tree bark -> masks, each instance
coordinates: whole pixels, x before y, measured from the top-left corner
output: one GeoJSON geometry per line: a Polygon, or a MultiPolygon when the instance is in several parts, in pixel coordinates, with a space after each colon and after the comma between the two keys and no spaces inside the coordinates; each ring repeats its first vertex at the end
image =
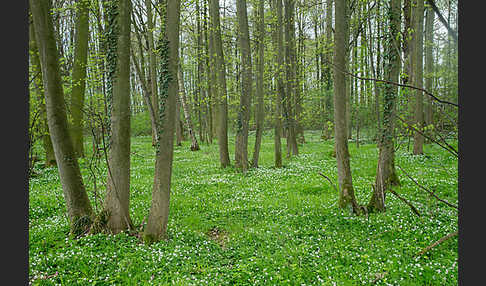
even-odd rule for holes
{"type": "Polygon", "coordinates": [[[39,115],[41,123],[41,135],[42,143],[45,154],[45,166],[56,166],[56,160],[49,132],[46,111],[46,107],[43,92],[44,89],[42,81],[42,76],[41,65],[39,57],[39,54],[35,38],[35,31],[34,24],[30,21],[29,28],[29,56],[32,68],[32,72],[37,75],[33,82],[34,82],[35,91],[38,97],[40,108],[40,115],[39,115]]]}
{"type": "Polygon", "coordinates": [[[177,76],[179,87],[179,94],[178,98],[179,98],[183,108],[186,125],[191,141],[191,145],[190,149],[191,151],[195,151],[200,150],[200,148],[194,132],[194,128],[192,120],[190,114],[191,116],[191,110],[185,94],[184,81],[182,70],[180,66],[179,65],[178,72],[178,78],[177,76]]]}
{"type": "Polygon", "coordinates": [[[83,122],[83,113],[85,93],[88,49],[89,33],[89,2],[82,0],[78,0],[76,4],[76,32],[75,37],[74,60],[72,75],[71,111],[72,121],[73,122],[71,132],[75,154],[79,157],[84,157],[83,122]]]}
{"type": "MultiPolygon", "coordinates": [[[[380,134],[378,164],[374,191],[368,205],[368,211],[386,211],[385,201],[386,192],[391,186],[399,184],[398,177],[396,173],[394,161],[394,119],[396,111],[396,100],[398,92],[398,88],[396,85],[386,84],[383,89],[384,93],[383,116],[383,127],[380,134]]],[[[385,69],[386,77],[389,81],[395,82],[399,80],[400,64],[400,55],[395,41],[400,30],[400,0],[390,0],[388,15],[389,32],[386,39],[385,61],[386,65],[385,69]]]]}
{"type": "Polygon", "coordinates": [[[348,43],[349,28],[348,1],[343,0],[335,2],[335,20],[334,53],[334,57],[333,61],[334,65],[333,72],[334,96],[334,106],[335,146],[338,174],[339,188],[340,188],[338,205],[342,208],[351,207],[355,213],[359,213],[359,208],[357,204],[352,183],[352,179],[349,159],[349,155],[347,139],[346,116],[346,74],[341,71],[346,70],[347,54],[346,50],[348,43]]]}
{"type": "Polygon", "coordinates": [[[29,1],[35,27],[35,36],[38,47],[43,79],[48,125],[61,182],[72,233],[76,235],[80,234],[87,230],[90,225],[93,218],[93,212],[90,201],[84,186],[78,163],[76,159],[68,128],[66,108],[64,102],[64,95],[59,68],[59,55],[57,50],[51,13],[51,5],[49,0],[33,0],[29,1]]]}
{"type": "Polygon", "coordinates": [[[156,241],[167,238],[167,227],[169,212],[170,194],[173,154],[175,119],[175,111],[176,99],[178,91],[177,72],[178,68],[179,36],[180,0],[169,0],[165,1],[161,1],[163,22],[162,30],[163,34],[160,47],[161,53],[160,57],[161,71],[159,84],[161,87],[161,92],[159,100],[159,125],[156,157],[154,183],[152,195],[152,200],[146,227],[143,235],[145,243],[149,244],[156,241]]]}
{"type": "Polygon", "coordinates": [[[275,76],[277,84],[275,107],[275,122],[274,143],[275,163],[275,167],[280,168],[282,167],[282,152],[281,147],[282,127],[282,123],[281,119],[282,115],[282,99],[285,95],[285,92],[282,75],[283,73],[283,58],[284,54],[283,49],[283,29],[282,0],[275,0],[275,9],[277,16],[277,20],[273,28],[273,41],[274,47],[277,51],[275,53],[275,59],[276,65],[275,72],[275,76]]]}
{"type": "Polygon", "coordinates": [[[238,41],[241,51],[242,79],[242,88],[240,98],[240,102],[237,115],[237,121],[235,145],[235,167],[240,169],[244,172],[246,172],[248,168],[248,136],[249,126],[250,110],[252,94],[252,68],[250,44],[246,0],[236,0],[238,25],[238,41]]]}
{"type": "Polygon", "coordinates": [[[256,115],[256,132],[254,149],[252,161],[252,167],[258,168],[259,154],[260,150],[263,131],[264,117],[264,86],[263,88],[264,80],[264,34],[265,30],[264,15],[264,0],[259,0],[258,5],[257,32],[257,47],[258,51],[256,59],[257,70],[256,87],[257,106],[256,115]]]}
{"type": "MultiPolygon", "coordinates": [[[[433,64],[433,38],[434,34],[433,32],[434,16],[435,16],[434,12],[431,8],[427,8],[426,22],[425,27],[425,89],[432,92],[433,80],[433,64]]],[[[434,123],[433,120],[433,110],[432,99],[429,97],[427,97],[426,102],[427,103],[425,111],[425,121],[426,125],[430,125],[434,123]]]]}
{"type": "Polygon", "coordinates": [[[111,95],[109,95],[110,122],[107,191],[104,203],[105,210],[109,213],[107,224],[108,229],[114,233],[118,233],[124,230],[132,229],[132,224],[129,213],[130,191],[130,103],[130,49],[131,2],[128,0],[121,0],[114,6],[110,7],[110,22],[112,33],[107,37],[111,45],[108,52],[108,63],[111,86],[111,95]]]}
{"type": "Polygon", "coordinates": [[[296,137],[295,107],[296,87],[296,80],[295,71],[296,67],[295,62],[296,55],[295,48],[295,0],[285,0],[285,4],[284,8],[285,18],[284,29],[285,27],[285,56],[286,78],[286,90],[284,106],[284,112],[286,121],[287,153],[287,157],[294,155],[298,155],[298,147],[296,137]]]}
{"type": "MultiPolygon", "coordinates": [[[[416,0],[417,5],[414,11],[415,29],[414,50],[414,65],[415,71],[413,79],[414,79],[414,86],[421,88],[423,88],[423,32],[424,16],[423,18],[424,10],[424,0],[416,0]]],[[[423,94],[421,90],[415,90],[414,122],[419,130],[422,130],[424,124],[423,103],[423,94]]],[[[423,135],[418,132],[414,132],[414,139],[413,154],[418,155],[423,154],[423,149],[424,139],[423,135]]]]}
{"type": "MultiPolygon", "coordinates": [[[[153,32],[154,28],[154,21],[152,11],[152,0],[145,0],[145,4],[147,13],[147,40],[148,44],[149,64],[149,76],[150,78],[149,85],[151,96],[152,101],[152,105],[154,109],[155,117],[157,117],[158,111],[158,107],[157,100],[158,96],[157,81],[157,75],[156,64],[157,66],[155,51],[153,32]]],[[[156,141],[156,135],[155,126],[152,126],[152,145],[155,145],[156,141]]]]}
{"type": "Polygon", "coordinates": [[[220,165],[224,168],[230,165],[230,161],[228,147],[228,111],[227,96],[226,77],[225,66],[221,33],[219,6],[219,0],[210,0],[210,8],[209,8],[211,24],[211,31],[210,35],[212,35],[214,44],[215,54],[215,69],[217,72],[217,84],[214,85],[215,93],[215,98],[218,105],[217,129],[218,145],[219,149],[220,165]]]}

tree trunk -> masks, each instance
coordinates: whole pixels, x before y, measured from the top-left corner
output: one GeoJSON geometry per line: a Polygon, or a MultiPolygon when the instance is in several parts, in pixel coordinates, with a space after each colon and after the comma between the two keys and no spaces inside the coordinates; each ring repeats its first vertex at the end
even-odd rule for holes
{"type": "Polygon", "coordinates": [[[333,71],[334,81],[334,114],[335,136],[335,146],[338,174],[339,188],[340,188],[338,205],[342,208],[351,207],[355,213],[359,213],[359,208],[357,204],[352,183],[347,137],[346,118],[346,75],[342,71],[346,70],[347,41],[349,33],[348,0],[343,0],[335,2],[335,16],[334,57],[333,61],[334,65],[333,71]]]}
{"type": "Polygon", "coordinates": [[[284,8],[285,18],[284,29],[285,27],[285,55],[286,77],[286,94],[284,106],[284,112],[286,121],[287,139],[287,157],[294,155],[298,155],[298,147],[296,137],[295,108],[294,100],[296,96],[296,83],[295,68],[296,70],[295,59],[296,55],[295,48],[295,0],[285,0],[285,4],[284,8]]]}
{"type": "MultiPolygon", "coordinates": [[[[435,15],[433,10],[429,7],[427,10],[425,29],[425,90],[431,91],[433,86],[433,60],[433,42],[434,30],[433,32],[434,17],[435,15]]],[[[427,97],[426,103],[427,103],[425,111],[425,119],[426,125],[430,125],[434,123],[433,120],[433,108],[432,101],[431,97],[427,97]]]]}
{"type": "Polygon", "coordinates": [[[264,124],[264,86],[263,88],[264,80],[264,34],[265,30],[264,17],[264,0],[259,0],[258,5],[257,32],[257,45],[258,53],[256,59],[257,70],[256,87],[257,106],[256,115],[256,133],[254,149],[252,161],[252,167],[258,168],[258,163],[264,124]]]}
{"type": "Polygon", "coordinates": [[[37,75],[34,81],[35,90],[39,100],[40,104],[40,113],[39,117],[41,122],[41,128],[42,136],[41,134],[43,148],[45,153],[45,166],[56,166],[56,160],[49,132],[47,119],[46,112],[46,108],[44,100],[43,90],[42,75],[41,67],[38,50],[35,38],[35,31],[34,24],[30,22],[29,27],[29,54],[32,68],[32,72],[37,75]]]}
{"type": "Polygon", "coordinates": [[[109,212],[107,227],[114,233],[133,228],[129,213],[130,189],[130,69],[130,49],[131,2],[127,0],[121,0],[113,6],[109,7],[110,26],[111,30],[107,36],[108,41],[112,43],[109,47],[107,56],[108,60],[108,69],[111,86],[111,92],[108,96],[110,120],[108,167],[107,191],[104,203],[105,210],[109,212]]]}
{"type": "Polygon", "coordinates": [[[143,236],[145,242],[149,244],[156,241],[167,238],[167,227],[169,212],[171,177],[172,171],[175,119],[175,111],[176,99],[178,91],[177,72],[178,68],[179,34],[180,0],[168,0],[161,3],[162,17],[166,19],[163,23],[162,30],[164,34],[161,38],[160,51],[160,61],[161,67],[160,80],[161,92],[159,100],[159,110],[158,137],[155,167],[154,183],[150,210],[143,236]]]}
{"type": "MultiPolygon", "coordinates": [[[[396,111],[396,101],[398,90],[397,85],[385,84],[383,89],[384,93],[383,116],[383,127],[381,131],[379,145],[379,153],[376,177],[374,191],[368,205],[368,211],[385,211],[385,193],[391,186],[399,184],[398,177],[396,174],[394,162],[394,118],[396,111]]],[[[386,64],[385,71],[387,80],[391,82],[396,82],[399,80],[400,64],[400,54],[395,44],[395,40],[400,31],[400,0],[390,0],[390,4],[388,9],[389,31],[386,40],[385,62],[386,64]]]]}
{"type": "Polygon", "coordinates": [[[88,52],[89,28],[89,2],[81,0],[77,2],[76,17],[76,29],[74,55],[74,64],[72,74],[71,112],[72,116],[72,123],[71,136],[75,153],[79,157],[84,157],[83,130],[83,113],[85,93],[87,60],[88,52]]]}
{"type": "Polygon", "coordinates": [[[66,110],[64,102],[64,94],[59,69],[59,57],[55,39],[51,11],[50,0],[32,0],[29,2],[32,13],[35,29],[35,36],[38,47],[43,79],[46,107],[48,125],[59,173],[72,233],[76,235],[80,234],[87,230],[90,225],[93,218],[93,212],[90,201],[84,186],[78,163],[76,159],[68,127],[66,110]]]}
{"type": "Polygon", "coordinates": [[[241,51],[242,79],[242,87],[240,99],[240,103],[237,115],[237,121],[235,145],[235,167],[240,169],[244,172],[246,172],[248,168],[248,136],[250,112],[252,93],[252,69],[250,43],[248,24],[247,9],[246,0],[236,0],[238,25],[238,40],[241,51]]]}
{"type": "MultiPolygon", "coordinates": [[[[423,88],[423,24],[424,4],[424,0],[416,0],[417,5],[414,11],[415,28],[414,53],[415,53],[414,60],[415,64],[414,65],[415,71],[413,79],[414,79],[414,87],[423,88]]],[[[424,121],[423,108],[423,95],[421,90],[415,90],[415,96],[414,121],[418,130],[423,130],[424,121]]],[[[419,133],[414,131],[414,139],[413,154],[418,155],[423,154],[424,137],[419,133]]]]}
{"type": "Polygon", "coordinates": [[[215,91],[215,100],[218,105],[218,117],[215,119],[219,122],[216,124],[217,128],[218,145],[219,149],[220,165],[224,168],[230,166],[230,161],[228,147],[228,113],[227,94],[225,64],[224,59],[220,20],[219,5],[219,0],[210,0],[210,6],[209,8],[211,24],[211,33],[213,40],[215,52],[215,69],[217,72],[217,82],[214,86],[215,91]]]}
{"type": "MultiPolygon", "coordinates": [[[[152,11],[152,0],[145,0],[145,4],[147,13],[147,36],[149,60],[149,79],[150,77],[149,85],[151,96],[152,101],[152,105],[154,109],[155,117],[157,117],[158,111],[158,106],[157,101],[158,95],[157,82],[156,57],[155,52],[153,32],[154,26],[154,21],[152,11]]],[[[156,142],[156,135],[155,126],[152,126],[152,145],[154,146],[156,142]]]]}
{"type": "Polygon", "coordinates": [[[283,31],[282,27],[283,23],[282,6],[282,0],[275,0],[275,6],[274,8],[277,14],[277,20],[273,28],[273,44],[275,49],[277,50],[275,54],[275,62],[277,63],[275,71],[275,76],[277,84],[277,88],[275,106],[275,128],[274,143],[275,163],[275,167],[280,168],[282,167],[282,152],[281,148],[282,126],[281,118],[282,116],[282,98],[285,97],[285,93],[282,75],[283,73],[283,58],[284,54],[283,49],[283,31]]]}
{"type": "Polygon", "coordinates": [[[179,87],[179,98],[183,108],[186,124],[191,141],[191,145],[190,149],[191,151],[195,151],[200,150],[200,148],[194,132],[194,128],[193,123],[191,119],[191,110],[185,94],[184,81],[182,70],[180,66],[179,65],[178,72],[178,78],[177,76],[179,87]]]}

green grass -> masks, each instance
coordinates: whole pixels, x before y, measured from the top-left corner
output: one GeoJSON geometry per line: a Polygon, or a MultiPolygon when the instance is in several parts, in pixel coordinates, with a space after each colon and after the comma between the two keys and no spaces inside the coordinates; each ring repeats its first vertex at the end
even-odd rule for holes
{"type": "MultiPolygon", "coordinates": [[[[337,207],[338,194],[318,172],[323,172],[337,184],[336,159],[330,156],[334,142],[319,140],[319,132],[306,132],[307,143],[300,146],[300,156],[284,160],[284,168],[273,169],[273,134],[269,132],[263,138],[260,167],[243,174],[232,168],[219,169],[217,144],[209,145],[201,144],[201,151],[190,152],[188,140],[180,147],[175,147],[168,235],[170,239],[147,246],[128,234],[110,235],[101,234],[74,239],[68,237],[68,227],[61,187],[56,168],[36,168],[38,175],[29,181],[29,279],[33,285],[369,285],[379,274],[386,273],[375,285],[457,285],[457,236],[443,243],[421,257],[413,257],[420,250],[445,235],[457,229],[457,212],[436,200],[421,190],[399,170],[397,171],[403,186],[395,190],[413,203],[421,213],[421,217],[415,216],[408,207],[392,195],[387,195],[387,213],[357,217],[337,207]],[[222,234],[218,239],[207,234],[216,229],[222,234]]],[[[450,202],[457,203],[457,160],[438,146],[427,144],[424,148],[426,156],[411,156],[403,147],[396,153],[396,162],[423,185],[434,190],[438,196],[450,202]]],[[[132,137],[131,178],[131,218],[139,226],[149,211],[155,159],[150,136],[132,137]]],[[[374,181],[378,151],[374,144],[366,144],[357,149],[355,143],[350,143],[352,176],[357,198],[360,204],[366,204],[371,196],[371,185],[374,181]]],[[[79,162],[93,206],[95,201],[92,179],[88,170],[89,159],[79,162]]],[[[98,196],[103,197],[103,188],[99,183],[105,177],[98,177],[98,196]]],[[[234,138],[230,135],[230,154],[233,162],[234,138]]],[[[249,145],[251,155],[254,138],[251,134],[249,145]]],[[[107,175],[102,164],[100,174],[107,175]]],[[[90,150],[90,143],[86,142],[86,151],[90,150]]]]}

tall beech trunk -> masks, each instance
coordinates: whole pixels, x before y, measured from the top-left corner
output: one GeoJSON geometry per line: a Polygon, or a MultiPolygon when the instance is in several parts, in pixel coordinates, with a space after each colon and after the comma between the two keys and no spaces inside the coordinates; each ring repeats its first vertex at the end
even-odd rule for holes
{"type": "Polygon", "coordinates": [[[82,0],[78,0],[77,3],[75,29],[76,27],[74,54],[74,62],[72,74],[71,112],[72,120],[71,136],[75,153],[79,157],[84,157],[83,122],[83,112],[85,96],[87,62],[89,34],[89,2],[82,0]]]}
{"type": "MultiPolygon", "coordinates": [[[[417,4],[414,10],[414,23],[415,30],[414,47],[413,51],[414,53],[414,66],[415,70],[413,79],[414,85],[419,88],[423,88],[423,44],[424,4],[424,0],[417,0],[416,3],[417,4]]],[[[423,130],[424,121],[423,106],[423,92],[420,90],[415,90],[414,122],[419,130],[423,130]]],[[[423,135],[418,132],[414,132],[414,139],[413,154],[418,155],[423,154],[423,149],[424,139],[423,135]]]]}
{"type": "Polygon", "coordinates": [[[280,168],[282,167],[282,152],[281,148],[282,126],[282,99],[285,95],[285,91],[284,87],[282,73],[283,75],[283,58],[284,54],[283,47],[283,31],[282,27],[283,23],[282,15],[283,9],[282,4],[282,0],[275,0],[274,8],[276,12],[277,16],[277,20],[274,25],[273,30],[273,45],[276,50],[275,55],[276,68],[275,69],[276,86],[275,115],[274,149],[275,159],[275,167],[280,168]]]}
{"type": "Polygon", "coordinates": [[[221,31],[219,8],[219,0],[210,0],[210,5],[209,9],[210,15],[211,28],[209,33],[213,40],[215,52],[214,58],[215,62],[215,69],[217,72],[217,83],[213,85],[215,90],[215,100],[218,105],[218,116],[216,119],[218,123],[216,124],[217,128],[218,145],[219,149],[220,165],[224,168],[230,165],[230,161],[228,147],[228,110],[227,97],[226,76],[221,31]]]}
{"type": "Polygon", "coordinates": [[[250,44],[246,0],[236,0],[238,25],[238,41],[241,51],[242,79],[242,86],[240,98],[240,102],[237,115],[237,121],[235,145],[235,166],[245,172],[248,170],[248,137],[251,101],[252,95],[252,68],[250,44]]]}
{"type": "MultiPolygon", "coordinates": [[[[434,64],[433,53],[433,42],[434,30],[433,32],[434,17],[435,15],[433,9],[429,7],[426,11],[427,11],[425,27],[425,90],[431,91],[433,84],[433,68],[434,64]]],[[[433,124],[433,110],[432,99],[428,96],[426,100],[425,117],[425,122],[427,126],[433,124]]]]}
{"type": "Polygon", "coordinates": [[[333,72],[334,96],[334,114],[335,146],[338,174],[339,188],[340,188],[338,205],[342,208],[351,207],[355,213],[359,213],[359,208],[355,197],[351,173],[347,138],[346,117],[346,76],[343,72],[347,66],[346,51],[348,43],[349,27],[348,0],[343,0],[335,2],[335,17],[334,56],[333,61],[334,65],[333,72]]]}
{"type": "Polygon", "coordinates": [[[59,66],[59,55],[57,50],[51,13],[51,5],[50,0],[31,0],[29,1],[35,27],[35,36],[38,47],[42,73],[46,106],[48,126],[55,155],[63,192],[66,203],[66,207],[70,223],[71,233],[76,234],[80,234],[87,230],[90,225],[93,218],[93,212],[90,201],[85,188],[70,136],[68,127],[66,110],[64,102],[64,93],[61,81],[59,66]]]}
{"type": "Polygon", "coordinates": [[[264,0],[259,0],[258,5],[257,24],[257,47],[258,51],[256,59],[257,70],[256,87],[257,106],[256,115],[256,130],[254,150],[253,154],[252,163],[252,167],[258,168],[259,154],[260,150],[263,131],[264,117],[264,86],[263,88],[264,80],[264,34],[265,30],[264,15],[264,0]]]}
{"type": "Polygon", "coordinates": [[[177,74],[178,74],[177,78],[179,87],[179,94],[178,98],[179,98],[182,105],[186,124],[186,125],[191,141],[190,151],[195,151],[200,150],[197,139],[194,132],[194,126],[190,114],[191,116],[191,110],[185,94],[184,80],[182,70],[183,69],[179,66],[177,74]]]}
{"type": "Polygon", "coordinates": [[[176,116],[175,123],[176,142],[176,146],[182,146],[183,136],[182,131],[181,120],[181,116],[180,112],[181,108],[181,100],[179,96],[176,99],[176,113],[175,118],[176,116]]]}
{"type": "Polygon", "coordinates": [[[151,205],[147,222],[143,235],[145,243],[149,244],[156,241],[167,238],[167,226],[169,213],[170,193],[173,157],[175,110],[178,87],[177,75],[178,69],[179,35],[180,0],[168,0],[166,1],[161,1],[161,6],[163,21],[161,42],[160,47],[160,58],[161,72],[159,78],[159,83],[161,90],[159,104],[158,141],[156,145],[156,156],[154,182],[151,205]]]}
{"type": "MultiPolygon", "coordinates": [[[[396,172],[394,162],[394,118],[396,111],[396,102],[398,91],[398,86],[391,84],[385,84],[383,91],[383,96],[384,100],[383,107],[383,125],[378,146],[379,152],[376,178],[375,182],[374,191],[368,205],[368,211],[385,211],[385,197],[386,192],[391,186],[400,184],[396,172]]],[[[400,54],[395,44],[395,40],[400,31],[401,14],[400,9],[400,0],[390,0],[388,10],[388,23],[389,31],[386,40],[385,62],[386,66],[385,69],[386,79],[391,82],[398,82],[400,70],[400,54]]]]}
{"type": "Polygon", "coordinates": [[[32,72],[37,75],[34,81],[34,86],[38,99],[40,103],[40,113],[39,117],[41,122],[41,133],[42,144],[45,154],[45,166],[56,166],[56,160],[49,132],[46,111],[46,106],[44,100],[42,76],[41,65],[39,57],[39,54],[35,38],[35,28],[32,22],[29,25],[29,55],[31,63],[32,68],[32,72]]]}
{"type": "Polygon", "coordinates": [[[284,112],[286,121],[287,153],[287,157],[294,155],[298,155],[298,147],[296,137],[295,103],[296,91],[296,53],[295,49],[296,45],[295,40],[295,0],[285,0],[284,12],[285,14],[285,21],[284,25],[285,31],[285,56],[286,78],[286,94],[284,105],[284,112]]]}
{"type": "Polygon", "coordinates": [[[112,43],[107,53],[109,73],[109,79],[111,86],[108,97],[110,120],[108,166],[107,187],[107,191],[104,203],[104,208],[108,213],[107,228],[114,233],[133,228],[129,213],[130,189],[130,119],[131,115],[130,110],[130,36],[131,14],[131,1],[127,0],[120,0],[109,8],[109,19],[110,31],[107,37],[108,41],[112,43]]]}
{"type": "MultiPolygon", "coordinates": [[[[155,117],[157,117],[158,110],[157,97],[158,99],[157,79],[157,75],[156,64],[157,66],[155,51],[153,32],[154,26],[154,22],[152,10],[152,0],[145,0],[145,4],[147,13],[147,40],[149,60],[149,85],[151,96],[152,101],[152,105],[154,109],[155,117]]],[[[152,145],[155,145],[156,141],[156,134],[155,127],[156,126],[152,125],[152,145]]]]}

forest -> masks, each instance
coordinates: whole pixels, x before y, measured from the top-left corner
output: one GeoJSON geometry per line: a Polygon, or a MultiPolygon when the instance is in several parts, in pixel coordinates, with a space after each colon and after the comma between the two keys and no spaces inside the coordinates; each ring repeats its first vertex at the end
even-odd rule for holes
{"type": "Polygon", "coordinates": [[[458,89],[458,0],[28,0],[28,285],[458,285],[458,162],[459,158],[458,89]]]}

